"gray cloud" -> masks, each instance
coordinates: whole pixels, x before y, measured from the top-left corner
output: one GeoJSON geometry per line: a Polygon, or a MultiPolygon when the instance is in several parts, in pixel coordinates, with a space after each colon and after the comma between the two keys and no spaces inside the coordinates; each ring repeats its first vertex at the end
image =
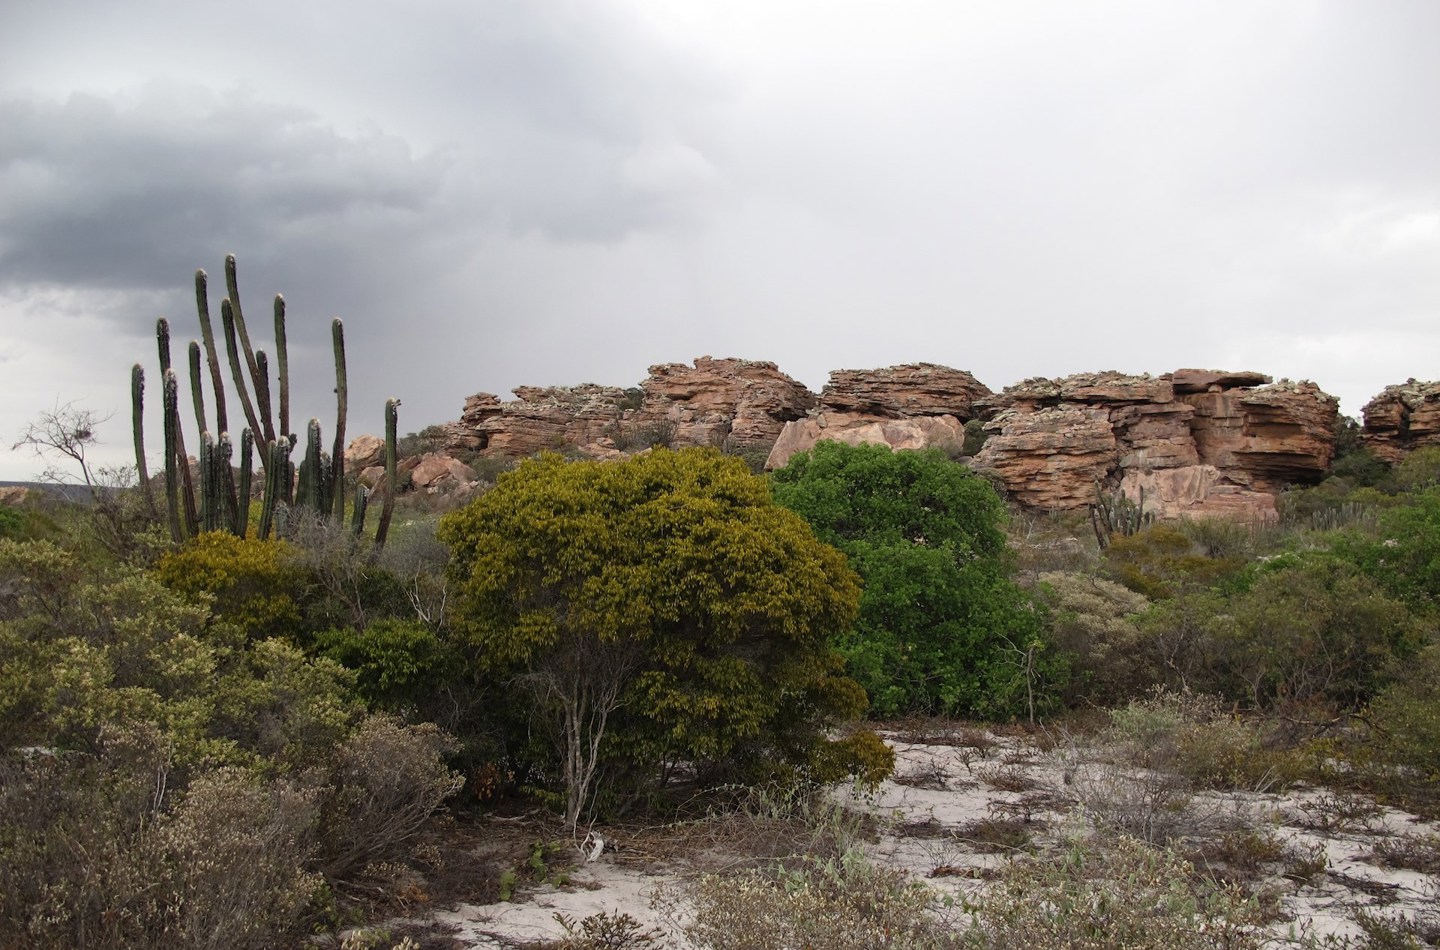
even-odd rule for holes
{"type": "Polygon", "coordinates": [[[97,398],[123,408],[125,366],[149,354],[148,329],[161,312],[190,334],[189,273],[238,253],[247,312],[264,316],[270,294],[284,291],[310,403],[328,411],[328,317],[344,316],[351,340],[353,404],[376,417],[386,395],[401,395],[406,429],[454,417],[465,394],[528,383],[637,382],[649,364],[707,353],[769,359],[814,387],[833,369],[929,359],[969,369],[996,388],[1027,375],[1216,365],[1315,378],[1354,411],[1387,382],[1435,375],[1440,299],[1440,65],[1427,46],[1440,29],[1440,7],[1425,0],[1275,6],[1097,0],[1093,3],[965,4],[911,0],[888,6],[737,0],[711,6],[640,0],[468,3],[426,0],[388,18],[338,4],[249,3],[243,11],[173,0],[143,0],[112,17],[79,0],[0,8],[0,362],[29,413],[52,404],[59,385],[115,374],[97,398]]]}

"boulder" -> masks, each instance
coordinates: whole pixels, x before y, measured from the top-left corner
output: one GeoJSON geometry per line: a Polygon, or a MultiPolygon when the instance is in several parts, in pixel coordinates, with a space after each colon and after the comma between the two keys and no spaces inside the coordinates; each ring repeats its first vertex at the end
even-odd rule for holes
{"type": "Polygon", "coordinates": [[[1177,369],[1172,375],[1172,386],[1176,394],[1193,394],[1239,388],[1251,388],[1273,382],[1271,377],[1261,373],[1248,371],[1230,372],[1218,370],[1194,369],[1177,369]]]}
{"type": "Polygon", "coordinates": [[[344,453],[344,464],[347,472],[359,471],[372,466],[384,464],[385,450],[385,440],[375,436],[366,434],[352,439],[344,453]]]}
{"type": "Polygon", "coordinates": [[[821,440],[835,440],[849,445],[882,444],[896,450],[916,450],[939,444],[959,445],[964,437],[964,423],[953,415],[923,416],[911,418],[880,418],[860,413],[831,412],[822,410],[806,418],[787,423],[768,456],[765,466],[769,470],[784,467],[794,454],[810,449],[821,440]]]}
{"type": "Polygon", "coordinates": [[[1362,441],[1375,456],[1393,464],[1402,460],[1408,452],[1420,447],[1440,445],[1440,382],[1418,382],[1412,378],[1404,384],[1388,386],[1362,408],[1362,441]]]}
{"type": "Polygon", "coordinates": [[[416,490],[433,494],[442,491],[451,491],[478,480],[475,471],[467,465],[444,453],[432,452],[408,461],[405,467],[409,471],[411,485],[416,490]]]}

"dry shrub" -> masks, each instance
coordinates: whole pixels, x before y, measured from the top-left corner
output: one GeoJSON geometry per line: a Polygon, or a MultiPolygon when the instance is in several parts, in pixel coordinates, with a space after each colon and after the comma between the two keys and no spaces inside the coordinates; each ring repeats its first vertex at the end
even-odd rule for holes
{"type": "Polygon", "coordinates": [[[681,929],[696,950],[787,950],[801,946],[813,950],[866,950],[883,947],[901,947],[926,950],[961,947],[960,936],[933,912],[939,907],[934,891],[898,872],[874,866],[854,851],[833,860],[812,860],[793,870],[767,873],[756,869],[728,876],[705,875],[689,886],[688,895],[694,915],[681,929]]]}
{"type": "Polygon", "coordinates": [[[969,908],[972,920],[963,945],[974,950],[1006,950],[1017,947],[1045,948],[1072,947],[1090,950],[1259,950],[1266,940],[1255,928],[1260,919],[1256,907],[1236,890],[1197,882],[1191,866],[1168,851],[1156,850],[1134,839],[1123,838],[1107,849],[1078,845],[1058,859],[1016,861],[1003,870],[984,898],[969,908]]]}
{"type": "Polygon", "coordinates": [[[44,948],[161,946],[179,948],[261,948],[274,946],[278,935],[294,931],[310,911],[320,880],[304,871],[316,809],[313,794],[236,769],[200,775],[172,808],[167,762],[153,733],[106,734],[96,755],[44,754],[6,761],[0,769],[0,946],[44,948]]]}
{"type": "Polygon", "coordinates": [[[1217,817],[1215,811],[1196,800],[1183,780],[1172,774],[1105,763],[1077,765],[1072,774],[1071,788],[1087,814],[1099,828],[1133,838],[1154,846],[1163,846],[1184,838],[1203,837],[1214,833],[1217,817]]]}
{"type": "Polygon", "coordinates": [[[1375,844],[1371,857],[1376,863],[1386,867],[1408,869],[1431,875],[1440,876],[1440,835],[1428,834],[1403,834],[1398,836],[1382,839],[1375,844]]]}
{"type": "Polygon", "coordinates": [[[324,832],[319,864],[331,882],[343,881],[364,873],[368,866],[405,861],[424,826],[440,805],[463,786],[463,777],[444,766],[443,755],[454,748],[454,740],[431,724],[408,726],[389,716],[369,716],[339,748],[329,778],[329,791],[323,808],[324,832]]]}
{"type": "Polygon", "coordinates": [[[313,845],[310,832],[318,809],[314,790],[302,791],[281,782],[263,783],[249,773],[227,769],[198,778],[175,813],[158,829],[157,852],[175,872],[171,880],[166,945],[211,950],[273,947],[276,934],[291,932],[310,909],[324,882],[316,875],[303,872],[304,862],[313,845]]]}

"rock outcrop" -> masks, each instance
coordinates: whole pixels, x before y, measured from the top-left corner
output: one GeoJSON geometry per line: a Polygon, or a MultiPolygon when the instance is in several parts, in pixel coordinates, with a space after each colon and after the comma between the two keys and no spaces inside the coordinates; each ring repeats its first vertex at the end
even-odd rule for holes
{"type": "MultiPolygon", "coordinates": [[[[1030,379],[995,394],[967,372],[927,363],[834,372],[818,396],[768,362],[700,357],[693,362],[654,365],[640,387],[519,387],[512,402],[484,392],[468,398],[461,420],[445,427],[449,452],[518,457],[559,448],[594,458],[614,458],[659,443],[676,447],[711,445],[734,449],[773,444],[766,467],[774,468],[823,439],[904,449],[941,445],[958,452],[966,439],[966,423],[982,419],[986,440],[972,464],[990,470],[1020,504],[1046,510],[1081,509],[1094,501],[1097,483],[1106,491],[1120,490],[1160,517],[1215,516],[1264,521],[1275,516],[1274,494],[1288,484],[1320,481],[1328,471],[1333,454],[1337,401],[1310,382],[1277,382],[1258,372],[1184,369],[1157,376],[1108,372],[1030,379]]],[[[1366,408],[1366,439],[1387,459],[1417,444],[1440,444],[1440,384],[1392,386],[1366,408]]],[[[463,479],[464,473],[450,467],[436,479],[463,479]]]]}
{"type": "Polygon", "coordinates": [[[968,372],[927,362],[866,370],[840,370],[832,372],[820,396],[819,405],[804,418],[789,422],[777,439],[765,464],[768,469],[783,467],[795,453],[807,450],[823,439],[853,444],[883,444],[895,449],[918,449],[937,444],[960,446],[964,437],[964,423],[974,417],[976,404],[992,396],[991,391],[968,372]]]}
{"type": "Polygon", "coordinates": [[[651,366],[648,378],[636,389],[590,385],[570,387],[518,387],[515,401],[503,401],[493,394],[479,393],[468,398],[460,421],[447,425],[447,449],[523,458],[541,451],[568,448],[593,457],[610,457],[620,448],[644,448],[656,441],[676,447],[707,445],[740,447],[774,442],[787,421],[802,417],[817,402],[814,394],[769,362],[701,357],[691,365],[676,363],[651,366]]]}
{"type": "Polygon", "coordinates": [[[1362,408],[1363,425],[1362,442],[1377,457],[1392,464],[1401,461],[1409,451],[1426,446],[1440,446],[1440,382],[1421,382],[1411,379],[1404,384],[1388,386],[1362,408]]]}
{"type": "Polygon", "coordinates": [[[1162,517],[1221,516],[1263,521],[1275,517],[1274,493],[1290,482],[1317,482],[1328,470],[1334,450],[1334,425],[1339,402],[1309,382],[1271,384],[1263,374],[1186,369],[1155,377],[1105,373],[1024,381],[985,402],[987,440],[975,464],[994,471],[1017,501],[1046,510],[1082,508],[1094,500],[1097,483],[1138,500],[1143,489],[1147,509],[1162,517]]]}

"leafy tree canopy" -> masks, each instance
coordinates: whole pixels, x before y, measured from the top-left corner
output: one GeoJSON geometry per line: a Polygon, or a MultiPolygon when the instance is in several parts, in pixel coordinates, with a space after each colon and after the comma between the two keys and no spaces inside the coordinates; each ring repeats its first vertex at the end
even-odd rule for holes
{"type": "Polygon", "coordinates": [[[663,766],[680,760],[723,772],[810,763],[826,724],[864,711],[864,696],[828,643],[854,619],[860,589],[842,554],[819,542],[800,518],[773,503],[764,480],[751,474],[743,462],[711,450],[659,450],[620,463],[568,462],[552,454],[524,463],[471,505],[443,518],[439,536],[453,547],[452,575],[459,592],[454,627],[481,672],[515,675],[557,732],[572,821],[579,806],[573,793],[597,773],[600,744],[623,763],[663,766]]]}
{"type": "Polygon", "coordinates": [[[893,452],[886,447],[822,442],[772,475],[776,500],[805,517],[819,537],[841,547],[866,583],[858,623],[837,639],[853,673],[869,691],[875,711],[883,716],[916,711],[1007,716],[1033,710],[1048,667],[1040,623],[1028,598],[1013,584],[1003,530],[1004,507],[991,485],[937,451],[893,452]]]}

